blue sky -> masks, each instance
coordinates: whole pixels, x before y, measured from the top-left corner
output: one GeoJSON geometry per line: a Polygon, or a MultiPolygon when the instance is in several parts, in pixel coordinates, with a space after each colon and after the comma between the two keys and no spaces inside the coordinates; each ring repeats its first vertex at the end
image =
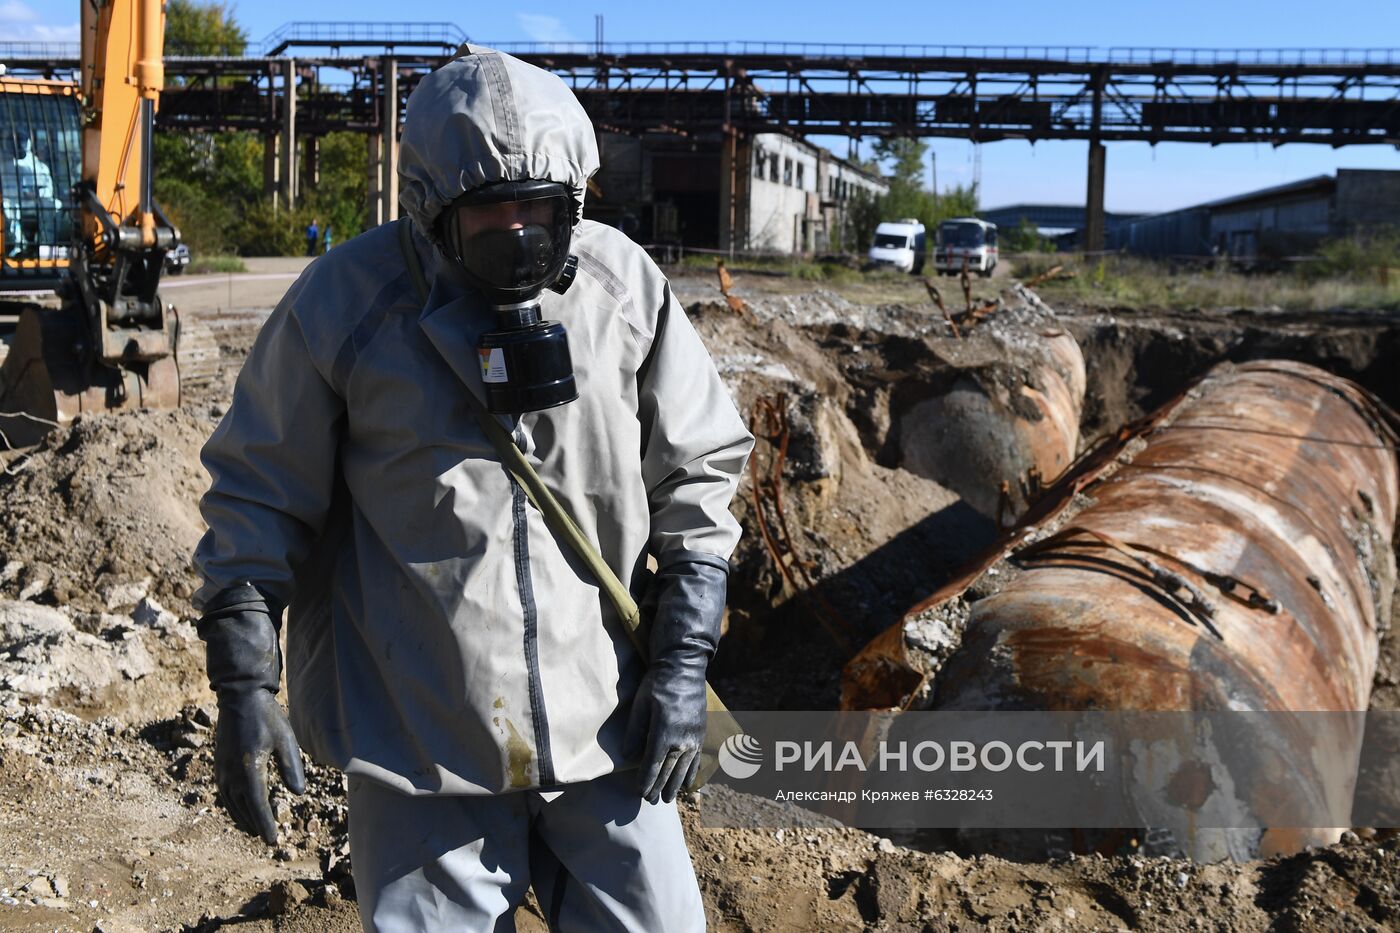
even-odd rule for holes
{"type": "MultiPolygon", "coordinates": [[[[478,42],[593,40],[595,13],[604,15],[605,37],[611,41],[748,40],[995,45],[1142,46],[1198,48],[1362,48],[1400,44],[1400,2],[1374,0],[1355,6],[1289,0],[1174,0],[1169,4],[1104,0],[1072,3],[1020,0],[980,3],[914,2],[876,5],[818,0],[794,4],[765,0],[707,0],[689,3],[529,0],[523,3],[446,4],[429,0],[398,0],[391,6],[362,0],[234,0],[234,14],[256,43],[287,20],[377,20],[390,8],[399,21],[453,21],[478,42]]],[[[1385,146],[1326,147],[1238,144],[1215,147],[1181,144],[1110,143],[1106,195],[1109,210],[1162,210],[1344,168],[1400,168],[1400,152],[1385,146]]],[[[1085,147],[1084,143],[1009,141],[982,145],[982,204],[989,207],[1024,201],[1078,203],[1084,197],[1085,147]]],[[[0,38],[75,39],[79,0],[0,0],[0,38]]],[[[940,186],[972,179],[974,146],[959,140],[934,140],[940,186]]],[[[844,155],[845,142],[834,145],[844,155]]]]}

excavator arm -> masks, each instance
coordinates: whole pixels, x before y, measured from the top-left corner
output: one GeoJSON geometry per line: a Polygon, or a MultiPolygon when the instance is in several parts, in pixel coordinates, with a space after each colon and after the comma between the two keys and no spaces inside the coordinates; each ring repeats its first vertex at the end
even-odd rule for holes
{"type": "Polygon", "coordinates": [[[153,136],[155,115],[163,82],[164,0],[87,0],[81,3],[81,91],[83,131],[83,170],[78,192],[81,237],[73,259],[70,281],[94,339],[91,351],[99,365],[116,366],[151,362],[170,355],[172,349],[165,337],[165,310],[157,292],[166,251],[177,245],[179,233],[160,213],[153,202],[153,136]]]}

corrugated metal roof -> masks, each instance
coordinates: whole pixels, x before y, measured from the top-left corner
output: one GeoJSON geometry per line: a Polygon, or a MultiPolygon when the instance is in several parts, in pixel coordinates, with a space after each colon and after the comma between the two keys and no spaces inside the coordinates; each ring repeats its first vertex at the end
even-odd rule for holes
{"type": "Polygon", "coordinates": [[[1328,192],[1335,189],[1336,181],[1335,176],[1323,174],[1287,183],[1203,203],[1195,206],[1213,210],[1259,200],[1272,200],[1315,192],[1319,193],[1328,192]]]}

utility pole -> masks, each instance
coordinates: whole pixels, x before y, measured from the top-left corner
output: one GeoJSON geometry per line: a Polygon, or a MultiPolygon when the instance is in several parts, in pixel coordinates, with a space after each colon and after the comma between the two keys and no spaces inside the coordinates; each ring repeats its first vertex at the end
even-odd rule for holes
{"type": "Polygon", "coordinates": [[[937,214],[938,206],[938,192],[936,166],[937,160],[937,154],[935,149],[930,145],[931,159],[931,181],[932,201],[935,214],[937,214]]]}

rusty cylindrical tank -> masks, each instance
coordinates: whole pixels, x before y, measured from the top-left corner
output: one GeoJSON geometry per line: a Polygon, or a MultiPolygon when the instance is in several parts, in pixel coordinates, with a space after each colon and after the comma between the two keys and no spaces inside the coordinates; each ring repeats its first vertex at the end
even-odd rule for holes
{"type": "MultiPolygon", "coordinates": [[[[950,362],[967,370],[946,391],[911,406],[900,418],[900,465],[912,472],[931,478],[951,489],[981,513],[1003,524],[1020,515],[1039,488],[1059,475],[1075,458],[1086,383],[1085,360],[1073,336],[1043,317],[1020,318],[1012,314],[1001,320],[994,316],[962,341],[967,344],[986,343],[963,359],[950,354],[950,362]]],[[[1026,297],[1044,309],[1029,291],[1026,297]]]]}
{"type": "MultiPolygon", "coordinates": [[[[1378,629],[1387,621],[1396,565],[1391,543],[1397,504],[1396,437],[1382,408],[1353,384],[1312,367],[1285,361],[1218,367],[1133,460],[1088,492],[1094,502],[1057,533],[1016,555],[1023,571],[1000,592],[975,603],[961,646],[937,678],[933,706],[942,709],[1365,711],[1377,663],[1378,629]]],[[[1329,799],[1350,795],[1360,735],[1350,732],[1336,748],[1317,748],[1307,734],[1272,737],[1295,776],[1315,776],[1329,799]]],[[[1335,838],[1334,832],[1272,830],[1256,842],[1256,852],[1286,851],[1335,838]]],[[[1237,789],[1242,795],[1270,793],[1266,786],[1237,789]]]]}

